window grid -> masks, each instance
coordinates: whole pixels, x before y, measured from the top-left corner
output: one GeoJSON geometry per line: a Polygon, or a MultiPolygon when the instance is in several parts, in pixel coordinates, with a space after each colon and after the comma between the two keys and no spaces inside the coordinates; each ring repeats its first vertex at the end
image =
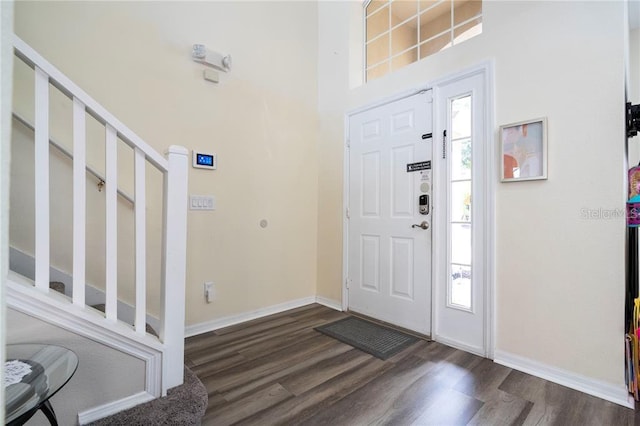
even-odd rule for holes
{"type": "MultiPolygon", "coordinates": [[[[471,0],[467,2],[461,2],[454,0],[441,0],[421,10],[419,1],[415,1],[415,12],[404,17],[401,21],[394,25],[393,4],[399,2],[395,0],[390,0],[383,2],[375,1],[376,9],[367,14],[367,8],[374,3],[370,0],[364,3],[364,35],[365,39],[364,60],[364,74],[365,82],[395,71],[394,60],[405,56],[415,49],[415,58],[410,58],[408,62],[397,67],[401,68],[461,42],[467,39],[456,41],[456,32],[462,28],[476,21],[476,25],[470,27],[460,35],[477,28],[481,34],[482,29],[482,4],[480,0],[471,0]],[[447,28],[423,40],[421,32],[423,26],[434,20],[439,18],[439,16],[432,17],[431,21],[422,22],[428,15],[439,7],[448,4],[449,24],[447,28]],[[415,36],[416,43],[411,44],[397,52],[393,53],[394,31],[409,25],[412,20],[416,20],[415,36]],[[388,13],[386,27],[379,33],[368,39],[368,26],[369,20],[382,13],[388,13]],[[374,63],[369,64],[369,50],[374,47],[373,43],[387,36],[386,54],[378,54],[382,58],[374,63]],[[479,10],[470,17],[456,24],[456,2],[459,10],[465,5],[472,4],[478,4],[479,10]],[[448,42],[441,47],[434,46],[432,51],[427,50],[430,44],[449,34],[448,42]],[[379,75],[372,73],[375,69],[384,71],[379,75]]],[[[404,0],[401,3],[409,3],[404,0]]]]}

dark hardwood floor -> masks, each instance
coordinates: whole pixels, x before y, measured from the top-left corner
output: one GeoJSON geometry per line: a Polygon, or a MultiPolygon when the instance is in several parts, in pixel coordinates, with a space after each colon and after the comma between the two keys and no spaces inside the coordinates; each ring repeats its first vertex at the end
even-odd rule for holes
{"type": "Polygon", "coordinates": [[[494,363],[489,360],[433,342],[420,341],[387,360],[383,361],[313,330],[316,326],[342,318],[347,315],[316,304],[186,339],[185,361],[204,383],[209,393],[209,403],[203,425],[274,425],[368,425],[372,424],[405,425],[626,425],[638,424],[632,410],[494,363]]]}

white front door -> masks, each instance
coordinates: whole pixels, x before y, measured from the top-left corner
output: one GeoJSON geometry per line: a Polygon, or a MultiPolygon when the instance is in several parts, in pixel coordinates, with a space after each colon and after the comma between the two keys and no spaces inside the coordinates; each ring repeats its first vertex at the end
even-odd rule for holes
{"type": "Polygon", "coordinates": [[[350,310],[427,335],[431,335],[431,261],[432,147],[432,91],[431,90],[352,115],[349,119],[349,221],[348,302],[350,310]],[[423,205],[421,214],[420,201],[423,205]]]}
{"type": "Polygon", "coordinates": [[[488,174],[488,156],[491,152],[485,131],[486,114],[485,109],[485,91],[483,74],[478,74],[440,86],[436,90],[436,106],[438,113],[438,152],[435,156],[436,190],[434,226],[435,252],[434,260],[435,298],[434,334],[436,340],[483,356],[487,356],[487,325],[485,311],[487,296],[486,281],[486,265],[492,249],[486,244],[491,238],[485,233],[487,213],[487,186],[492,176],[488,174]]]}

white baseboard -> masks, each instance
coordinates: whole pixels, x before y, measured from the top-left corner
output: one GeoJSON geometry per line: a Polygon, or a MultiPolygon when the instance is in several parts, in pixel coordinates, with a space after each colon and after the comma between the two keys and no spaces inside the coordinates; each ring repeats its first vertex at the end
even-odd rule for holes
{"type": "Polygon", "coordinates": [[[316,303],[323,305],[330,308],[338,311],[342,311],[342,303],[338,301],[320,296],[316,296],[316,303]]]}
{"type": "Polygon", "coordinates": [[[191,325],[187,326],[185,332],[185,337],[189,337],[248,321],[256,319],[315,303],[323,305],[342,312],[341,303],[337,301],[319,296],[315,297],[311,296],[255,310],[214,320],[191,325]]]}
{"type": "Polygon", "coordinates": [[[141,392],[122,399],[89,409],[78,413],[78,422],[81,426],[101,419],[119,412],[149,401],[154,399],[153,395],[146,392],[141,392]]]}
{"type": "Polygon", "coordinates": [[[316,302],[316,298],[312,296],[291,301],[235,315],[225,317],[214,320],[191,325],[187,326],[185,332],[185,337],[189,337],[248,321],[300,307],[311,304],[316,302]]]}
{"type": "Polygon", "coordinates": [[[618,386],[569,371],[557,368],[540,362],[499,350],[495,350],[494,362],[544,379],[591,395],[630,408],[634,407],[633,400],[629,398],[629,395],[624,385],[618,386]]]}
{"type": "Polygon", "coordinates": [[[484,357],[486,357],[483,348],[469,345],[463,342],[453,339],[451,339],[436,335],[434,335],[433,338],[436,342],[458,349],[474,354],[484,357]]]}

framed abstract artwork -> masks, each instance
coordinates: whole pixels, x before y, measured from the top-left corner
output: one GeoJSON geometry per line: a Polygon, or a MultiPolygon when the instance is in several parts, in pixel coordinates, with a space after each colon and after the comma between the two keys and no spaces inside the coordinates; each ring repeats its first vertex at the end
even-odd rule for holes
{"type": "Polygon", "coordinates": [[[502,161],[501,174],[501,182],[508,182],[547,179],[547,117],[500,126],[499,135],[502,161]]]}

